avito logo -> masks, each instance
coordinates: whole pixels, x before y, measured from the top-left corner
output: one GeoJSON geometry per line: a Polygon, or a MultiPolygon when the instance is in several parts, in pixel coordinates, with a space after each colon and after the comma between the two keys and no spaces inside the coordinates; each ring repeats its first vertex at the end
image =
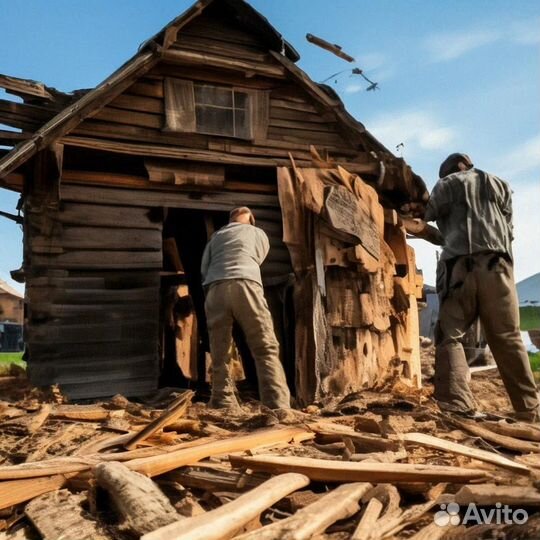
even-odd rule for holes
{"type": "Polygon", "coordinates": [[[442,527],[451,526],[456,526],[460,524],[466,525],[489,524],[516,524],[521,525],[527,522],[529,517],[527,511],[523,509],[515,509],[497,502],[494,507],[484,508],[479,508],[475,503],[471,503],[467,506],[462,519],[460,514],[461,508],[457,503],[440,504],[440,510],[435,513],[434,521],[437,525],[442,527]]]}

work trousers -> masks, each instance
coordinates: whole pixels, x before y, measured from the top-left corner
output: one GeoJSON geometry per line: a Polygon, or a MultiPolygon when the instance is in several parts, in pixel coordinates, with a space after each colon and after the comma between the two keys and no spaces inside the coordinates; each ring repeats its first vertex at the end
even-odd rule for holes
{"type": "Polygon", "coordinates": [[[230,353],[232,342],[232,331],[234,320],[238,323],[245,336],[247,344],[254,359],[259,386],[259,392],[262,403],[271,409],[290,408],[290,395],[284,371],[279,356],[279,345],[274,332],[273,323],[264,294],[263,287],[256,282],[250,280],[232,279],[215,282],[209,286],[206,297],[205,306],[212,359],[212,395],[210,404],[215,407],[237,407],[238,403],[235,393],[235,385],[230,372],[230,353]]]}
{"type": "Polygon", "coordinates": [[[437,270],[437,288],[440,300],[439,317],[436,332],[435,391],[434,395],[442,409],[465,412],[475,410],[475,404],[468,382],[470,374],[461,339],[474,321],[479,318],[485,335],[513,407],[517,413],[532,413],[538,410],[539,404],[536,386],[525,347],[519,329],[519,310],[511,260],[506,254],[486,252],[467,256],[461,256],[449,261],[440,261],[437,270]]]}

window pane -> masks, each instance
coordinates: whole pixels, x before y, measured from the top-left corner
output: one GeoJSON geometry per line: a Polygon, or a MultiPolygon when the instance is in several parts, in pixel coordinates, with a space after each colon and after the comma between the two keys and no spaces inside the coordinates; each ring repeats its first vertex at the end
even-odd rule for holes
{"type": "Polygon", "coordinates": [[[231,107],[232,109],[233,104],[232,89],[218,87],[207,85],[195,85],[195,98],[196,104],[211,105],[222,107],[231,107]]]}
{"type": "Polygon", "coordinates": [[[234,92],[234,104],[236,109],[247,109],[248,107],[248,96],[246,93],[238,91],[234,92]]]}
{"type": "Polygon", "coordinates": [[[249,112],[242,110],[235,110],[235,136],[238,137],[247,139],[251,137],[251,128],[249,120],[249,112]]]}
{"type": "Polygon", "coordinates": [[[197,131],[201,133],[205,133],[223,135],[234,136],[233,121],[233,113],[232,109],[224,109],[205,106],[196,106],[196,117],[197,131]]]}

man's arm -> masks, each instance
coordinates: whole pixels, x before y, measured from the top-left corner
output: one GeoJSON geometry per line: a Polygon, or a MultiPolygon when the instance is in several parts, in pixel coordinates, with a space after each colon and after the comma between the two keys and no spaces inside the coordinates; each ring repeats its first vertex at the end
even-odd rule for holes
{"type": "Polygon", "coordinates": [[[424,220],[427,222],[434,221],[448,213],[452,202],[452,196],[450,182],[443,180],[439,180],[434,187],[431,193],[426,209],[424,220]]]}
{"type": "Polygon", "coordinates": [[[261,229],[257,227],[254,227],[257,235],[256,246],[256,260],[259,265],[261,265],[265,259],[268,254],[270,246],[268,238],[265,232],[261,229]]]}
{"type": "Polygon", "coordinates": [[[513,225],[513,219],[512,196],[512,191],[508,184],[505,184],[505,199],[503,207],[502,212],[507,222],[510,236],[510,240],[512,241],[514,240],[513,225]]]}
{"type": "Polygon", "coordinates": [[[206,246],[203,253],[201,264],[201,270],[202,282],[204,283],[205,280],[207,275],[210,264],[211,254],[210,241],[209,241],[206,246]]]}

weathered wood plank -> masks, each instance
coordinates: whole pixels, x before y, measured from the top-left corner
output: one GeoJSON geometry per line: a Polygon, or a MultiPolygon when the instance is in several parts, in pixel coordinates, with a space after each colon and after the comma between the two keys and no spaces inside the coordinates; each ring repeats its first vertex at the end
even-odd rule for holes
{"type": "Polygon", "coordinates": [[[110,537],[99,523],[83,510],[82,504],[87,497],[82,494],[75,495],[64,489],[56,492],[44,494],[28,503],[25,508],[25,513],[40,533],[44,540],[58,540],[62,538],[71,538],[81,540],[109,540],[110,537]]]}
{"type": "Polygon", "coordinates": [[[276,196],[264,194],[243,194],[215,191],[207,193],[202,193],[197,198],[193,198],[190,193],[142,190],[132,191],[119,188],[93,188],[84,186],[66,185],[62,191],[62,200],[77,202],[90,202],[115,205],[122,204],[133,206],[150,207],[171,207],[228,210],[239,204],[257,207],[278,207],[278,201],[276,196]]]}

